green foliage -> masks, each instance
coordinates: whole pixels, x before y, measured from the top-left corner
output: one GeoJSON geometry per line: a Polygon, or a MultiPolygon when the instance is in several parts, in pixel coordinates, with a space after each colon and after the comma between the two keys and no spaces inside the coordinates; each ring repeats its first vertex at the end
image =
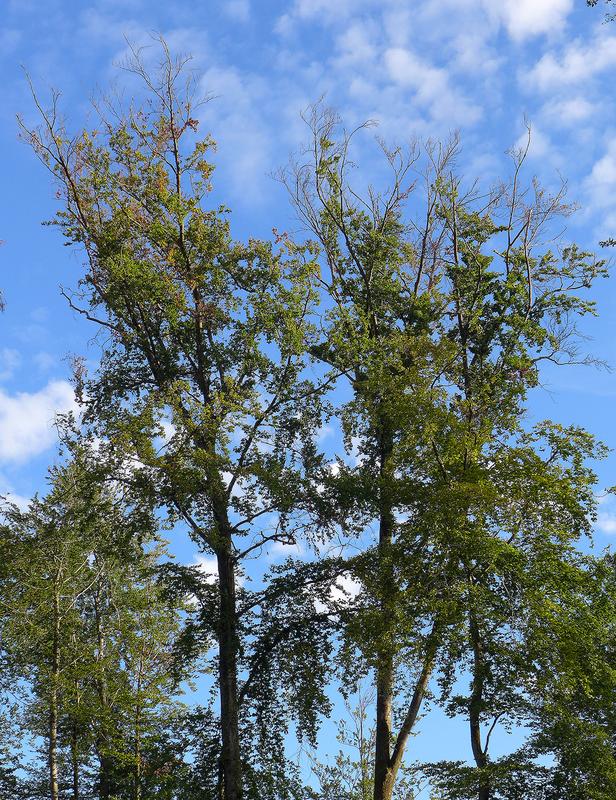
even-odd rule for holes
{"type": "MultiPolygon", "coordinates": [[[[218,576],[211,588],[193,569],[175,569],[173,581],[199,600],[182,645],[191,650],[215,640],[221,708],[223,783],[229,800],[241,797],[241,774],[260,770],[253,757],[269,758],[269,748],[247,741],[239,745],[239,728],[258,718],[257,741],[266,732],[278,753],[290,720],[283,696],[299,716],[300,727],[313,736],[317,712],[307,707],[323,690],[311,687],[307,670],[295,693],[282,689],[289,669],[273,656],[270,672],[253,670],[265,645],[272,640],[268,612],[248,586],[239,586],[243,560],[276,543],[293,543],[306,524],[305,512],[309,502],[306,474],[321,462],[313,441],[320,419],[320,388],[306,379],[307,348],[314,337],[314,261],[311,249],[296,246],[283,235],[274,243],[252,239],[243,244],[232,239],[227,209],[208,207],[213,143],[209,137],[198,138],[191,93],[181,85],[182,63],[174,61],[163,42],[164,64],[155,76],[145,70],[137,52],[131,68],[143,79],[149,99],[140,110],[117,110],[95,130],[72,139],[48,114],[45,130],[29,132],[35,151],[57,178],[64,205],[56,220],[70,244],[84,249],[88,260],[71,303],[105,332],[100,365],[92,376],[76,370],[86,426],[101,438],[108,462],[115,466],[117,475],[167,511],[167,525],[185,525],[201,551],[216,558],[218,576]]],[[[289,657],[297,664],[299,656],[288,648],[289,657]]],[[[314,683],[324,670],[314,672],[314,683]]]]}
{"type": "Polygon", "coordinates": [[[163,720],[172,712],[177,684],[173,669],[174,642],[179,633],[181,607],[168,605],[156,577],[157,564],[165,552],[156,542],[154,517],[143,503],[107,481],[89,451],[78,444],[73,460],[50,472],[51,492],[43,499],[35,498],[25,512],[10,506],[5,509],[2,532],[3,570],[1,585],[3,647],[18,681],[27,681],[31,687],[24,723],[42,741],[47,758],[51,758],[52,736],[60,783],[70,784],[73,769],[79,772],[86,787],[108,781],[119,798],[133,796],[137,785],[147,782],[147,753],[158,735],[166,735],[163,720]]]}
{"type": "Polygon", "coordinates": [[[550,195],[535,182],[527,192],[520,185],[524,153],[514,153],[514,180],[485,196],[465,190],[453,167],[456,145],[426,148],[425,192],[417,199],[406,185],[411,167],[420,173],[421,152],[384,151],[393,176],[390,192],[361,198],[348,177],[353,138],[340,131],[336,116],[317,108],[309,120],[313,135],[314,165],[298,167],[288,184],[295,204],[322,246],[326,263],[320,279],[328,300],[326,337],[314,353],[348,379],[351,399],[331,412],[341,419],[348,452],[354,451],[356,466],[338,463],[335,473],[322,478],[325,521],[335,519],[347,535],[356,532],[364,551],[347,563],[363,590],[345,622],[344,675],[350,685],[372,667],[378,691],[376,716],[383,720],[381,755],[374,770],[384,776],[375,797],[387,798],[431,673],[438,675],[438,700],[451,715],[468,715],[475,768],[450,766],[440,790],[472,792],[470,785],[493,791],[524,771],[514,756],[493,764],[489,761],[489,733],[495,725],[515,726],[531,720],[538,676],[550,665],[550,648],[572,634],[561,612],[582,602],[586,572],[575,546],[578,538],[589,533],[595,512],[595,475],[588,464],[607,452],[584,430],[545,422],[528,431],[524,419],[529,391],[539,384],[542,362],[565,363],[591,360],[579,355],[576,318],[594,313],[594,303],[583,294],[606,270],[605,263],[569,243],[549,249],[540,244],[553,222],[571,212],[562,190],[550,195]],[[459,683],[470,675],[469,693],[458,693],[459,683]],[[392,707],[404,721],[394,733],[392,707]],[[377,536],[366,543],[366,529],[372,525],[377,536]]]}
{"type": "Polygon", "coordinates": [[[466,186],[455,170],[457,143],[381,151],[392,180],[388,190],[359,192],[349,177],[356,137],[345,133],[334,115],[316,106],[309,118],[312,159],[284,176],[296,208],[316,240],[300,245],[277,233],[273,241],[233,240],[228,209],[211,204],[212,140],[199,136],[193,95],[180,86],[184,62],[172,58],[165,45],[160,73],[147,72],[137,52],[130,67],[144,82],[148,100],[138,109],[110,109],[97,130],[69,137],[53,108],[40,129],[25,131],[35,151],[57,179],[63,206],[54,222],[87,259],[70,305],[99,327],[102,361],[90,375],[78,361],[74,372],[87,434],[98,438],[98,453],[73,442],[73,461],[53,472],[51,493],[24,512],[8,507],[2,534],[2,632],[9,666],[30,689],[26,726],[46,749],[52,800],[56,769],[67,792],[70,771],[104,799],[234,800],[409,799],[422,790],[422,774],[439,800],[606,799],[614,795],[613,559],[582,557],[579,540],[590,535],[596,512],[594,464],[607,450],[583,429],[545,421],[531,427],[526,417],[530,394],[541,382],[543,365],[591,362],[579,350],[578,320],[596,312],[588,292],[607,264],[555,235],[570,209],[561,190],[521,185],[525,153],[514,153],[512,180],[485,194],[466,186]],[[288,753],[288,738],[314,748],[322,715],[333,709],[327,687],[334,670],[346,696],[369,674],[375,682],[375,712],[361,704],[339,736],[344,750],[314,769],[321,789],[309,789],[288,753]],[[425,699],[467,722],[472,761],[403,766],[425,699]],[[185,527],[201,552],[216,561],[216,576],[167,561],[157,535],[157,512],[168,527],[185,527]],[[208,656],[213,683],[211,705],[189,711],[174,700],[178,684],[208,656]],[[263,567],[257,586],[247,579],[247,561],[300,540],[312,547],[311,557],[263,567]],[[318,448],[318,427],[325,418],[339,423],[348,458],[329,464],[318,448]],[[493,759],[489,742],[496,727],[529,727],[529,741],[516,752],[493,759]]]}

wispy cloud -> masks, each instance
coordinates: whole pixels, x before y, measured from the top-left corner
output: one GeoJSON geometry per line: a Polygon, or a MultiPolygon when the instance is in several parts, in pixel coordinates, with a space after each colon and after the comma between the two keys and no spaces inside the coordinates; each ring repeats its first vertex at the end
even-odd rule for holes
{"type": "Polygon", "coordinates": [[[442,120],[447,119],[451,125],[473,124],[482,116],[480,107],[466,99],[463,93],[453,88],[446,70],[434,66],[408,49],[402,48],[392,48],[385,51],[384,58],[388,74],[393,82],[410,90],[414,101],[434,118],[442,120]]]}
{"type": "Polygon", "coordinates": [[[249,0],[228,0],[224,6],[224,12],[231,18],[240,22],[248,22],[251,15],[251,8],[249,0]]]}
{"type": "Polygon", "coordinates": [[[616,65],[616,37],[601,31],[595,35],[591,41],[578,39],[568,44],[559,51],[551,50],[542,55],[532,68],[524,73],[522,79],[527,86],[547,92],[567,86],[580,85],[616,65]]]}
{"type": "Polygon", "coordinates": [[[17,368],[21,363],[21,356],[18,350],[4,347],[6,348],[0,348],[0,381],[4,381],[7,380],[13,376],[17,368]]]}
{"type": "Polygon", "coordinates": [[[601,512],[598,517],[596,524],[596,528],[603,533],[610,535],[616,533],[616,513],[611,512],[601,512]]]}

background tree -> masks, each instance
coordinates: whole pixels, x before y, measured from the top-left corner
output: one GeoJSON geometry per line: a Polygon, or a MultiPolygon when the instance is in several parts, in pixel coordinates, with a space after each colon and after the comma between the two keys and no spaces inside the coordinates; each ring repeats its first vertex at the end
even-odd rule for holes
{"type": "Polygon", "coordinates": [[[614,676],[613,672],[614,598],[614,557],[608,553],[598,557],[586,557],[586,580],[578,594],[577,602],[571,602],[563,612],[563,636],[557,647],[552,647],[553,664],[541,674],[541,701],[535,708],[531,751],[542,756],[549,755],[552,766],[547,772],[544,784],[545,797],[549,800],[579,800],[586,798],[605,800],[612,795],[616,786],[616,745],[614,735],[614,676]]]}
{"type": "Polygon", "coordinates": [[[172,705],[178,682],[172,659],[180,625],[180,608],[168,604],[156,579],[157,564],[163,553],[152,544],[156,528],[152,512],[103,480],[101,469],[94,469],[83,449],[72,462],[51,471],[51,492],[43,499],[35,499],[25,512],[13,506],[6,508],[2,542],[7,565],[2,583],[3,641],[9,657],[16,666],[18,680],[30,684],[31,695],[25,717],[25,730],[42,740],[48,766],[47,797],[88,797],[94,790],[100,798],[122,797],[133,800],[144,797],[145,753],[172,705]]]}

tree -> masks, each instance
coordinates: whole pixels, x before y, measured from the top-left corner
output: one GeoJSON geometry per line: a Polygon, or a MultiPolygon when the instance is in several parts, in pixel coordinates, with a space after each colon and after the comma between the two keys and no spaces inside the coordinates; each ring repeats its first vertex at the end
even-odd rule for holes
{"type": "Polygon", "coordinates": [[[553,609],[570,605],[580,573],[574,543],[588,531],[595,508],[593,487],[597,479],[584,460],[604,456],[604,449],[582,430],[545,422],[529,432],[523,425],[527,393],[537,382],[542,361],[569,362],[577,360],[575,316],[592,312],[593,305],[576,294],[606,272],[603,263],[569,245],[561,249],[560,259],[550,250],[540,253],[541,229],[555,215],[568,212],[560,194],[549,196],[535,185],[532,205],[521,199],[519,181],[524,154],[517,154],[512,188],[493,197],[488,213],[471,211],[455,183],[444,193],[442,210],[451,236],[451,261],[447,271],[452,301],[450,338],[456,349],[445,373],[454,389],[448,400],[447,424],[439,430],[436,440],[445,480],[430,527],[447,538],[435,545],[437,552],[449,553],[448,584],[458,597],[443,640],[444,671],[442,678],[450,712],[463,711],[467,714],[475,770],[449,770],[446,784],[451,797],[517,797],[523,785],[518,778],[512,794],[502,789],[516,771],[532,778],[532,770],[514,757],[493,765],[489,756],[490,735],[497,724],[523,720],[538,697],[533,694],[537,674],[545,665],[546,651],[533,650],[542,637],[552,642],[561,624],[553,609]],[[469,694],[450,697],[451,686],[469,670],[469,694]],[[496,235],[504,232],[504,247],[486,246],[496,235]]]}
{"type": "Polygon", "coordinates": [[[586,557],[585,582],[580,588],[577,600],[564,609],[563,636],[557,647],[552,647],[552,667],[541,674],[541,700],[534,708],[532,752],[544,757],[549,754],[552,766],[547,772],[544,791],[547,800],[606,800],[613,795],[616,788],[616,741],[615,737],[613,653],[614,639],[614,556],[606,552],[602,557],[586,557]]]}
{"type": "Polygon", "coordinates": [[[7,563],[10,556],[12,567],[3,584],[3,601],[4,631],[11,658],[19,664],[23,675],[32,680],[35,700],[40,710],[40,718],[46,721],[45,741],[50,799],[59,799],[59,727],[65,695],[71,682],[69,670],[70,656],[79,618],[78,602],[89,588],[92,579],[80,529],[72,527],[64,515],[62,505],[35,500],[26,515],[13,506],[7,509],[2,543],[7,563]]]}
{"type": "MultiPolygon", "coordinates": [[[[337,117],[317,108],[309,120],[312,136],[309,165],[298,165],[286,180],[297,209],[323,247],[330,278],[321,280],[331,303],[328,336],[318,354],[348,378],[353,398],[340,411],[348,440],[355,443],[358,467],[341,464],[329,483],[332,503],[348,531],[351,519],[360,535],[373,520],[378,527],[378,542],[352,564],[363,590],[355,620],[347,629],[363,657],[360,668],[374,668],[377,691],[374,800],[390,798],[409,737],[435,669],[447,679],[460,663],[468,665],[472,675],[470,695],[459,701],[468,712],[472,749],[478,775],[488,770],[487,740],[482,740],[482,721],[493,711],[497,719],[513,695],[503,672],[501,676],[502,701],[488,684],[486,630],[514,630],[503,596],[484,613],[479,597],[495,599],[514,579],[519,590],[529,574],[545,574],[547,562],[559,560],[563,571],[571,554],[569,544],[588,529],[587,515],[593,512],[593,474],[582,462],[602,452],[584,432],[545,424],[529,434],[523,430],[523,417],[528,391],[537,384],[541,362],[577,361],[575,316],[592,312],[593,304],[575,295],[605,273],[604,263],[570,245],[557,252],[542,248],[542,236],[555,218],[569,213],[562,191],[550,196],[535,181],[529,191],[520,184],[525,151],[515,153],[512,182],[483,195],[474,187],[465,192],[452,170],[456,147],[429,148],[424,194],[415,199],[408,174],[419,167],[419,152],[384,151],[393,172],[393,188],[382,195],[371,189],[364,200],[348,178],[352,135],[337,136],[337,117]],[[423,221],[403,223],[403,210],[413,199],[423,221]],[[392,721],[397,700],[402,722],[392,744],[392,721]],[[462,640],[468,641],[471,657],[467,662],[462,640]],[[543,447],[550,454],[543,460],[535,454],[543,447]]],[[[478,798],[491,797],[491,786],[480,781],[478,798]]]]}
{"type": "Polygon", "coordinates": [[[141,78],[148,94],[143,108],[101,119],[101,130],[69,139],[54,108],[43,114],[42,127],[24,132],[39,157],[57,178],[65,207],[57,219],[69,242],[84,248],[88,259],[78,295],[69,300],[106,335],[98,373],[82,381],[86,421],[121,452],[134,454],[137,479],[154,487],[158,500],[186,525],[199,547],[216,558],[215,606],[204,620],[217,642],[218,691],[220,703],[222,792],[226,800],[240,800],[243,794],[243,757],[240,739],[240,703],[249,690],[238,682],[244,637],[243,610],[259,615],[247,589],[237,588],[242,563],[272,542],[294,542],[298,502],[302,492],[302,466],[316,457],[309,437],[318,424],[317,389],[302,378],[305,339],[311,338],[307,319],[313,300],[311,254],[280,237],[276,245],[252,240],[245,245],[231,240],[226,208],[207,209],[212,167],[207,156],[214,146],[210,139],[197,140],[191,82],[184,88],[185,60],[173,58],[162,41],[163,63],[157,74],[148,73],[137,51],[129,68],[141,78]]]}
{"type": "Polygon", "coordinates": [[[352,643],[359,647],[362,657],[358,669],[348,672],[353,656],[345,662],[347,675],[373,668],[376,686],[376,720],[374,774],[374,800],[391,799],[396,779],[435,664],[440,616],[427,545],[402,521],[415,513],[417,499],[440,471],[432,438],[442,402],[441,389],[434,384],[450,350],[443,328],[443,301],[440,290],[446,227],[439,213],[440,186],[455,158],[456,140],[443,147],[429,144],[421,167],[421,148],[414,146],[407,150],[382,148],[392,185],[381,193],[371,188],[365,198],[353,186],[349,177],[355,134],[342,133],[336,115],[317,105],[308,118],[311,136],[306,163],[298,163],[283,177],[298,212],[323,249],[324,261],[320,284],[327,299],[325,338],[313,352],[348,381],[351,400],[334,412],[341,418],[348,450],[355,446],[356,467],[339,462],[334,474],[324,478],[329,513],[345,533],[361,537],[372,523],[378,530],[377,541],[368,545],[365,556],[355,558],[347,565],[363,587],[352,623],[347,628],[352,643]],[[419,223],[409,209],[415,174],[420,174],[426,191],[417,199],[419,223]],[[396,681],[405,660],[411,665],[405,679],[409,692],[397,699],[396,681]],[[397,732],[393,731],[394,703],[399,698],[401,722],[397,732]]]}
{"type": "Polygon", "coordinates": [[[90,676],[87,714],[88,738],[93,744],[100,766],[97,782],[100,798],[120,796],[137,800],[157,796],[160,788],[154,776],[180,764],[177,754],[170,752],[168,762],[162,755],[168,747],[170,725],[181,708],[175,699],[181,679],[187,676],[194,662],[178,664],[176,648],[182,629],[180,615],[185,606],[167,594],[157,575],[165,555],[164,548],[148,546],[146,552],[109,551],[101,536],[93,548],[93,567],[98,570],[98,578],[84,610],[88,637],[82,646],[82,652],[88,648],[90,676]]]}
{"type": "MultiPolygon", "coordinates": [[[[612,13],[606,11],[605,17],[606,21],[610,21],[616,19],[616,14],[612,13]]],[[[591,7],[595,7],[599,4],[599,0],[587,0],[587,5],[591,7]]],[[[610,6],[613,4],[613,0],[605,0],[606,6],[610,6]]]]}
{"type": "Polygon", "coordinates": [[[35,498],[26,511],[7,506],[1,539],[6,565],[2,582],[3,641],[19,681],[31,684],[31,695],[26,704],[25,727],[43,740],[48,769],[48,797],[55,800],[69,792],[73,800],[96,790],[101,800],[116,797],[138,800],[144,796],[141,790],[145,771],[143,756],[150,738],[171,706],[177,683],[173,661],[175,640],[180,630],[179,607],[167,604],[156,578],[156,565],[162,554],[152,546],[156,523],[144,503],[134,506],[129,497],[108,484],[82,448],[71,462],[50,472],[51,492],[43,499],[35,498]]]}
{"type": "MultiPolygon", "coordinates": [[[[359,688],[354,706],[349,699],[345,701],[347,717],[340,722],[337,738],[342,748],[335,755],[333,761],[320,762],[316,757],[312,764],[312,770],[318,781],[319,787],[313,794],[315,800],[334,798],[338,800],[372,800],[374,788],[373,776],[374,764],[374,727],[371,721],[374,697],[359,688]]],[[[400,800],[413,800],[417,788],[415,776],[410,773],[397,782],[394,797],[400,800]]]]}

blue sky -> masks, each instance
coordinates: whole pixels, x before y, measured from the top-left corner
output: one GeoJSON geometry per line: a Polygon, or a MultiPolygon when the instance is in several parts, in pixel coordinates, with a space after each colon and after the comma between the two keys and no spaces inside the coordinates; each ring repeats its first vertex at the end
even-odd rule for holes
{"type": "MultiPolygon", "coordinates": [[[[233,209],[234,233],[268,236],[272,228],[298,228],[282,189],[270,176],[306,136],[299,112],[323,94],[351,126],[368,118],[379,121],[378,134],[400,144],[415,136],[445,137],[454,129],[461,131],[465,172],[489,182],[507,170],[506,149],[523,137],[525,117],[533,124],[533,136],[528,169],[550,185],[562,174],[570,183],[570,197],[581,205],[566,234],[588,248],[616,230],[616,120],[611,82],[616,64],[616,24],[604,24],[600,9],[588,9],[582,0],[377,0],[232,0],[200,3],[102,0],[93,3],[62,0],[5,0],[0,35],[1,74],[0,135],[3,182],[0,222],[0,280],[8,305],[0,321],[0,490],[27,497],[40,483],[53,453],[52,412],[70,407],[67,353],[97,353],[88,341],[94,332],[72,314],[59,294],[59,285],[73,286],[79,270],[79,256],[63,247],[56,231],[39,223],[53,215],[56,200],[47,175],[17,136],[16,112],[32,118],[32,107],[21,68],[24,64],[41,90],[50,85],[62,89],[64,111],[75,126],[88,122],[91,95],[114,82],[126,83],[126,75],[116,67],[126,53],[125,36],[136,44],[151,44],[150,32],[161,32],[174,50],[192,53],[204,90],[215,97],[202,111],[202,127],[212,131],[219,143],[216,178],[217,194],[233,209]]],[[[545,376],[546,390],[535,393],[532,414],[582,423],[616,447],[612,416],[616,378],[608,373],[586,368],[554,370],[545,376]]],[[[615,365],[614,279],[597,288],[600,318],[587,324],[590,351],[615,365]]],[[[607,503],[603,508],[598,543],[607,543],[616,526],[607,503]]],[[[600,468],[603,484],[615,484],[614,459],[600,468]]]]}
{"type": "MultiPolygon", "coordinates": [[[[566,236],[589,248],[616,231],[616,96],[612,86],[616,63],[616,23],[603,24],[601,9],[588,9],[582,0],[231,0],[221,1],[101,0],[95,2],[60,0],[4,0],[0,32],[0,142],[3,188],[0,198],[0,284],[8,306],[0,319],[0,490],[23,499],[42,486],[47,465],[55,458],[53,414],[72,407],[67,356],[74,352],[96,358],[93,330],[69,311],[58,287],[75,285],[81,256],[63,247],[57,231],[39,224],[53,215],[56,201],[49,177],[17,136],[16,112],[33,119],[32,105],[20,65],[24,64],[41,90],[50,85],[62,89],[64,110],[74,126],[87,123],[91,94],[127,77],[116,67],[126,53],[125,36],[137,45],[151,43],[150,32],[161,32],[173,50],[192,53],[204,90],[215,97],[201,112],[202,128],[211,131],[219,143],[215,180],[218,196],[233,209],[234,234],[268,236],[272,229],[298,229],[282,188],[270,176],[306,136],[299,112],[323,94],[351,126],[369,118],[379,121],[378,133],[390,142],[403,143],[413,137],[445,137],[456,128],[462,135],[464,172],[489,182],[506,173],[506,149],[523,140],[526,118],[534,130],[527,171],[550,185],[564,175],[581,210],[570,221],[566,236]]],[[[614,410],[616,375],[590,368],[561,368],[544,374],[545,387],[532,396],[531,417],[585,425],[615,449],[614,410]]],[[[585,322],[590,352],[616,366],[616,283],[613,277],[595,289],[600,319],[585,322]]],[[[596,545],[608,546],[616,533],[616,501],[601,503],[596,545]]],[[[616,484],[616,456],[598,467],[602,485],[616,484]]]]}

